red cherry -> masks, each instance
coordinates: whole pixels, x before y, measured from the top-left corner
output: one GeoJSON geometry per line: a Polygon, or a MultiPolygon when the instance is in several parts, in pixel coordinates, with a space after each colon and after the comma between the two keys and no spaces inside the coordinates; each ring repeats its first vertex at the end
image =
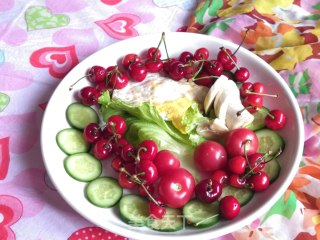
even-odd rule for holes
{"type": "Polygon", "coordinates": [[[227,163],[227,169],[234,174],[238,174],[240,175],[244,173],[246,168],[246,160],[243,156],[239,155],[237,156],[235,156],[229,159],[227,163]]]}
{"type": "Polygon", "coordinates": [[[147,59],[145,63],[146,68],[148,72],[155,73],[157,73],[161,71],[163,67],[163,62],[161,60],[157,60],[147,59]]]}
{"type": "Polygon", "coordinates": [[[250,155],[249,154],[248,159],[249,165],[253,172],[258,172],[262,170],[264,168],[265,164],[265,160],[264,155],[263,155],[260,153],[254,153],[250,155]]]}
{"type": "Polygon", "coordinates": [[[232,55],[232,53],[230,49],[221,49],[218,54],[217,56],[217,60],[221,63],[224,69],[224,70],[231,71],[235,66],[236,61],[237,63],[237,59],[235,55],[232,55]],[[232,60],[231,60],[229,56],[231,56],[232,60]]]}
{"type": "Polygon", "coordinates": [[[101,139],[102,137],[102,132],[100,126],[96,123],[90,123],[84,128],[83,133],[84,138],[88,143],[92,144],[101,139]]]}
{"type": "Polygon", "coordinates": [[[128,141],[124,138],[119,138],[121,139],[116,139],[118,140],[114,142],[113,147],[113,151],[116,155],[120,155],[121,154],[121,150],[124,145],[128,144],[128,141]]]}
{"type": "Polygon", "coordinates": [[[96,105],[98,103],[98,99],[100,96],[100,92],[94,88],[90,86],[85,86],[87,87],[82,88],[79,93],[79,98],[80,98],[82,103],[86,105],[93,106],[91,105],[96,105]]]}
{"type": "Polygon", "coordinates": [[[187,51],[185,51],[181,53],[179,57],[179,61],[183,63],[184,64],[185,64],[191,61],[192,60],[194,60],[194,57],[192,53],[187,51]]]}
{"type": "Polygon", "coordinates": [[[138,149],[138,157],[140,160],[141,161],[153,161],[156,156],[158,152],[158,148],[156,143],[152,140],[145,140],[139,144],[138,149]]]}
{"type": "Polygon", "coordinates": [[[282,129],[285,125],[286,121],[286,117],[284,113],[280,110],[276,109],[272,110],[271,110],[265,118],[266,127],[273,130],[278,130],[282,129]]]}
{"type": "Polygon", "coordinates": [[[252,189],[259,192],[264,190],[267,189],[270,183],[270,181],[269,177],[265,172],[261,171],[252,176],[248,179],[248,183],[250,184],[252,189]]]}
{"type": "Polygon", "coordinates": [[[171,64],[174,62],[178,61],[177,59],[173,58],[172,58],[168,60],[163,63],[163,70],[167,73],[169,73],[171,68],[171,64]]]}
{"type": "Polygon", "coordinates": [[[95,157],[100,160],[104,160],[108,159],[110,155],[112,150],[112,146],[111,143],[104,139],[100,140],[98,140],[93,146],[92,152],[95,157]]]}
{"type": "Polygon", "coordinates": [[[91,82],[96,84],[102,82],[106,80],[106,70],[105,68],[101,66],[95,65],[89,69],[87,75],[88,73],[88,80],[91,82]]]}
{"type": "Polygon", "coordinates": [[[180,161],[176,158],[174,154],[168,150],[162,150],[158,152],[153,162],[156,166],[158,171],[159,176],[163,176],[164,175],[169,171],[173,169],[181,167],[180,166],[180,161]]]}
{"type": "Polygon", "coordinates": [[[216,170],[212,173],[211,178],[213,181],[217,181],[218,182],[223,186],[225,186],[227,181],[228,181],[228,175],[226,171],[219,169],[220,170],[216,170]]]}
{"type": "Polygon", "coordinates": [[[130,54],[125,55],[122,60],[121,62],[122,66],[126,69],[128,69],[130,64],[141,60],[139,56],[140,55],[138,55],[134,53],[130,53],[130,54]]]}
{"type": "Polygon", "coordinates": [[[240,88],[240,94],[242,98],[244,98],[250,94],[253,93],[261,94],[265,94],[265,88],[263,84],[259,82],[252,83],[250,82],[244,82],[240,88]]]}
{"type": "Polygon", "coordinates": [[[199,182],[195,187],[195,193],[198,200],[208,203],[211,203],[215,201],[221,196],[222,192],[222,187],[220,183],[216,181],[212,181],[212,179],[208,178],[210,179],[205,179],[199,182]]]}
{"type": "Polygon", "coordinates": [[[258,111],[256,110],[262,108],[263,104],[263,100],[262,96],[254,94],[249,94],[244,98],[243,102],[242,102],[245,107],[249,109],[247,110],[252,113],[258,111]]]}
{"type": "Polygon", "coordinates": [[[123,117],[122,117],[119,115],[113,115],[108,118],[106,122],[107,122],[107,131],[113,135],[117,134],[118,135],[122,136],[125,133],[126,129],[126,122],[123,117]]]}
{"type": "Polygon", "coordinates": [[[219,203],[219,208],[220,214],[223,218],[228,219],[232,219],[239,215],[240,209],[240,204],[238,200],[234,197],[230,195],[231,196],[226,196],[221,199],[219,203]]]}
{"type": "Polygon", "coordinates": [[[184,76],[184,67],[183,63],[179,61],[174,61],[176,62],[172,62],[169,73],[170,78],[176,81],[177,81],[181,80],[184,76]]]}
{"type": "Polygon", "coordinates": [[[145,65],[141,62],[139,61],[137,61],[129,65],[129,74],[132,79],[137,82],[139,82],[143,81],[146,77],[147,73],[147,69],[145,65]]]}
{"type": "Polygon", "coordinates": [[[228,176],[229,183],[230,185],[237,188],[244,188],[246,185],[246,179],[243,179],[239,176],[241,175],[236,174],[232,174],[228,176]]]}
{"type": "Polygon", "coordinates": [[[235,71],[234,75],[235,81],[240,82],[244,82],[248,80],[250,76],[250,73],[248,69],[244,67],[241,67],[235,71]]]}
{"type": "Polygon", "coordinates": [[[206,48],[202,47],[202,48],[197,49],[194,54],[194,59],[197,60],[207,60],[209,56],[209,50],[206,48]]]}
{"type": "Polygon", "coordinates": [[[143,183],[148,185],[151,184],[157,180],[158,176],[158,174],[156,166],[150,161],[144,161],[138,163],[136,168],[136,172],[139,179],[143,181],[143,183]]]}
{"type": "Polygon", "coordinates": [[[133,189],[136,185],[136,183],[132,180],[130,178],[126,173],[122,172],[120,172],[118,176],[118,181],[120,186],[126,189],[133,189]]]}
{"type": "Polygon", "coordinates": [[[146,57],[153,60],[160,59],[161,57],[161,53],[160,49],[154,48],[156,47],[152,47],[150,48],[149,48],[147,52],[146,57]]]}
{"type": "Polygon", "coordinates": [[[110,88],[115,89],[121,89],[127,86],[129,79],[127,74],[119,70],[115,72],[110,76],[109,80],[109,84],[110,88]]]}
{"type": "Polygon", "coordinates": [[[123,161],[121,157],[117,156],[113,158],[111,162],[111,167],[115,170],[113,171],[120,172],[120,168],[123,167],[123,161]]]}
{"type": "Polygon", "coordinates": [[[121,148],[121,152],[120,154],[122,159],[126,162],[134,162],[135,160],[136,151],[134,147],[130,144],[129,143],[125,145],[121,148]]]}
{"type": "Polygon", "coordinates": [[[204,64],[205,71],[206,70],[210,75],[215,76],[221,76],[223,72],[223,65],[218,61],[213,59],[209,61],[206,61],[204,64]]]}
{"type": "Polygon", "coordinates": [[[140,195],[147,198],[149,197],[146,191],[147,190],[150,195],[153,195],[155,191],[154,185],[153,184],[145,185],[144,184],[144,189],[140,183],[137,188],[139,195],[140,195]]]}
{"type": "Polygon", "coordinates": [[[150,201],[148,205],[148,208],[149,214],[152,218],[157,219],[162,219],[164,216],[166,212],[166,208],[160,204],[158,205],[156,204],[152,201],[150,201]]]}
{"type": "Polygon", "coordinates": [[[207,71],[201,71],[203,72],[199,73],[194,81],[197,85],[200,85],[205,86],[209,88],[213,85],[215,79],[210,76],[211,75],[206,72],[207,71]]]}
{"type": "Polygon", "coordinates": [[[195,74],[198,70],[198,68],[196,64],[190,63],[186,65],[185,65],[183,69],[184,78],[189,79],[193,78],[195,74]]]}

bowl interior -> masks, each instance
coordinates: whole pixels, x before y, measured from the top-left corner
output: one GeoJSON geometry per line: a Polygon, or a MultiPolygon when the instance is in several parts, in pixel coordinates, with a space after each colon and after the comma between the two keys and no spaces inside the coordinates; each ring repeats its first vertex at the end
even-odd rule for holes
{"type": "MultiPolygon", "coordinates": [[[[65,156],[58,147],[55,140],[56,133],[62,129],[69,126],[66,120],[65,113],[66,108],[70,103],[75,101],[74,94],[85,85],[88,85],[87,81],[80,82],[71,93],[68,87],[78,79],[85,75],[86,70],[94,65],[110,66],[116,64],[123,55],[130,53],[144,53],[149,47],[157,46],[162,34],[154,34],[128,39],[109,46],[97,52],[84,60],[70,72],[55,90],[49,102],[43,119],[41,137],[42,152],[47,171],[54,185],[65,200],[79,213],[93,223],[106,229],[124,236],[137,239],[155,238],[160,239],[171,237],[179,239],[206,239],[220,236],[236,230],[260,217],[275,203],[291,182],[298,168],[302,153],[303,141],[303,126],[299,108],[285,81],[265,62],[247,50],[240,48],[237,54],[239,64],[248,68],[251,74],[250,81],[254,82],[258,81],[263,83],[269,93],[277,93],[279,98],[265,98],[265,105],[272,109],[282,109],[287,117],[286,127],[280,132],[286,143],[285,149],[279,160],[281,164],[281,173],[278,179],[265,191],[255,195],[249,203],[241,209],[240,215],[236,219],[229,221],[221,221],[212,228],[203,229],[187,228],[175,233],[163,233],[144,228],[131,227],[121,221],[116,208],[108,209],[102,209],[94,206],[87,201],[84,196],[84,183],[78,182],[69,177],[62,166],[65,156]]],[[[197,48],[204,47],[210,49],[210,58],[215,58],[220,46],[224,46],[234,51],[237,45],[213,37],[190,33],[166,33],[166,42],[170,57],[177,57],[183,51],[194,52],[197,48]]],[[[162,44],[161,49],[164,55],[165,51],[162,44]]]]}

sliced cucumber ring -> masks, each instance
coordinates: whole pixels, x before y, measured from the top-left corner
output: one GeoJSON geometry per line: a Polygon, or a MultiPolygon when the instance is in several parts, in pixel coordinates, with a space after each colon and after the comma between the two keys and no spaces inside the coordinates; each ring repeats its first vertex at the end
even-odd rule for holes
{"type": "Polygon", "coordinates": [[[122,187],[119,184],[117,180],[111,177],[100,177],[88,183],[85,190],[86,195],[88,200],[95,205],[99,207],[108,208],[114,206],[120,199],[122,195],[123,191],[122,187]]]}
{"type": "Polygon", "coordinates": [[[83,153],[88,151],[90,147],[89,143],[87,143],[83,137],[83,133],[79,130],[72,128],[67,128],[58,132],[56,136],[56,140],[59,147],[63,152],[69,155],[75,154],[78,153],[83,153]]]}
{"type": "Polygon", "coordinates": [[[145,198],[141,197],[137,195],[130,194],[122,197],[119,203],[119,205],[120,215],[123,221],[130,225],[135,227],[139,227],[146,226],[149,219],[148,206],[148,200],[145,198]]]}
{"type": "Polygon", "coordinates": [[[188,224],[198,228],[203,228],[210,227],[216,224],[219,220],[219,205],[217,201],[209,204],[200,201],[195,199],[193,199],[188,202],[183,208],[183,213],[185,217],[188,224]]]}
{"type": "Polygon", "coordinates": [[[78,154],[71,155],[66,158],[64,164],[65,169],[68,174],[73,178],[79,181],[88,182],[93,180],[100,176],[102,172],[102,166],[101,162],[90,154],[88,153],[76,153],[78,154]]]}
{"type": "Polygon", "coordinates": [[[278,153],[279,151],[284,149],[285,145],[283,138],[282,138],[278,132],[270,129],[264,128],[255,132],[257,136],[259,143],[258,152],[263,154],[265,153],[269,153],[270,155],[274,155],[278,153]]]}
{"type": "Polygon", "coordinates": [[[162,232],[173,232],[181,230],[183,227],[183,218],[182,213],[180,209],[177,209],[166,207],[166,212],[164,216],[161,220],[153,219],[150,218],[150,221],[148,221],[148,227],[154,230],[162,232]]]}
{"type": "Polygon", "coordinates": [[[75,102],[76,103],[71,103],[68,107],[66,111],[67,120],[68,122],[71,126],[82,130],[83,129],[90,123],[99,123],[99,117],[97,113],[94,109],[89,106],[85,105],[81,103],[75,102]]]}

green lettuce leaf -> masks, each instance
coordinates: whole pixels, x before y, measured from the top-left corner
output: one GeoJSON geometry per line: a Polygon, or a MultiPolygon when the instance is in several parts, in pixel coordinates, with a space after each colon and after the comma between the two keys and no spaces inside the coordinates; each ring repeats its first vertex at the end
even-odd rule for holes
{"type": "Polygon", "coordinates": [[[199,105],[195,102],[193,102],[189,108],[187,110],[181,121],[185,128],[186,133],[190,134],[197,126],[198,124],[206,119],[200,112],[198,106],[199,105]]]}
{"type": "MultiPolygon", "coordinates": [[[[109,104],[107,108],[117,109],[119,111],[124,111],[130,115],[144,121],[158,125],[161,128],[165,131],[172,137],[176,140],[182,143],[193,146],[197,146],[201,142],[205,139],[196,134],[195,131],[191,134],[182,134],[179,130],[174,127],[170,121],[165,121],[161,116],[155,107],[150,104],[146,102],[136,105],[131,104],[121,100],[113,99],[109,104]]],[[[193,117],[187,117],[185,121],[186,121],[189,125],[191,121],[193,125],[195,121],[193,117]]],[[[192,116],[192,112],[188,115],[192,116]]],[[[106,108],[106,113],[108,110],[106,108]]],[[[193,109],[189,111],[194,111],[193,109]]]]}
{"type": "Polygon", "coordinates": [[[165,149],[170,151],[180,160],[181,166],[185,168],[195,177],[196,181],[198,181],[199,177],[195,167],[193,158],[194,152],[195,147],[179,142],[176,140],[160,127],[157,124],[138,119],[134,117],[126,117],[127,126],[127,130],[125,134],[125,137],[129,142],[135,146],[138,146],[140,142],[149,139],[155,141],[157,145],[159,150],[165,149]]]}

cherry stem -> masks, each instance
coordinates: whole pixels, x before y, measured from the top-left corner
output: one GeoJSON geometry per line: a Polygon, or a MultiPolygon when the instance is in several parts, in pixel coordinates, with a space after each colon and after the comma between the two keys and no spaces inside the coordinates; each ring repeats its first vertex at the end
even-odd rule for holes
{"type": "Polygon", "coordinates": [[[192,78],[191,77],[191,81],[194,81],[196,77],[201,71],[203,67],[204,63],[204,61],[201,61],[201,64],[199,68],[192,78]]]}
{"type": "Polygon", "coordinates": [[[73,88],[78,82],[84,78],[91,76],[92,76],[92,74],[88,74],[84,76],[79,79],[71,85],[70,85],[69,90],[70,92],[73,88]]]}
{"type": "Polygon", "coordinates": [[[243,112],[248,109],[254,108],[255,109],[260,111],[260,109],[262,109],[255,106],[250,106],[252,105],[248,106],[241,110],[236,113],[237,116],[240,116],[242,113],[243,112]]]}
{"type": "Polygon", "coordinates": [[[197,226],[202,223],[212,218],[214,218],[220,215],[218,214],[214,214],[216,215],[213,215],[198,222],[193,225],[197,226]]]}
{"type": "Polygon", "coordinates": [[[238,71],[239,69],[239,68],[236,63],[233,59],[232,56],[234,55],[231,55],[228,53],[224,47],[219,48],[224,51],[232,62],[233,62],[233,63],[236,67],[238,71]]]}
{"type": "Polygon", "coordinates": [[[163,31],[162,36],[164,45],[167,58],[168,59],[170,59],[168,52],[166,43],[165,38],[165,34],[163,31]]]}
{"type": "Polygon", "coordinates": [[[247,140],[244,145],[244,151],[245,159],[247,164],[250,169],[251,172],[252,168],[249,162],[246,149],[246,145],[249,141],[250,144],[251,140],[247,140]]]}
{"type": "Polygon", "coordinates": [[[240,44],[239,43],[238,47],[232,55],[233,57],[235,55],[240,48],[244,42],[246,38],[249,31],[249,29],[247,29],[245,33],[245,35],[242,40],[240,44]]]}
{"type": "Polygon", "coordinates": [[[278,94],[269,94],[259,93],[248,90],[246,90],[245,93],[248,94],[253,94],[263,96],[273,97],[277,98],[278,96],[278,94]]]}
{"type": "Polygon", "coordinates": [[[220,78],[218,76],[210,75],[212,76],[206,76],[197,78],[193,78],[189,80],[196,81],[208,78],[220,78]]]}
{"type": "Polygon", "coordinates": [[[146,152],[147,150],[147,148],[146,147],[142,147],[140,148],[139,148],[137,152],[137,156],[135,157],[136,163],[140,162],[140,152],[142,151],[146,152]]]}
{"type": "Polygon", "coordinates": [[[144,190],[150,199],[158,206],[160,206],[159,202],[155,200],[148,190],[140,179],[139,179],[137,174],[133,175],[128,172],[123,166],[121,169],[120,167],[120,172],[123,172],[131,179],[136,183],[140,185],[144,190]]]}
{"type": "Polygon", "coordinates": [[[273,115],[268,111],[261,108],[261,109],[258,110],[266,114],[272,119],[274,120],[275,118],[275,116],[273,115]]]}

